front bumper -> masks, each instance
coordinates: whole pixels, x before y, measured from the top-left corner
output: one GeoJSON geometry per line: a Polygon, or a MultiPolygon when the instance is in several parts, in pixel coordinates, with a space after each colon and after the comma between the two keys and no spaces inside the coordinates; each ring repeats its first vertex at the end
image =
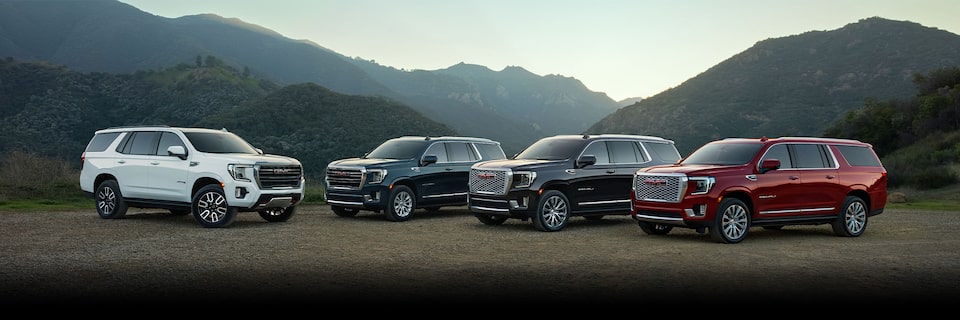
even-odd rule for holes
{"type": "Polygon", "coordinates": [[[539,194],[535,191],[527,190],[521,191],[514,191],[504,195],[498,195],[471,193],[468,197],[468,207],[471,212],[496,215],[522,219],[534,217],[539,199],[539,194]]]}
{"type": "Polygon", "coordinates": [[[386,200],[389,195],[390,190],[388,186],[384,185],[371,185],[358,190],[336,189],[327,189],[325,192],[325,199],[328,204],[349,208],[367,210],[382,210],[386,208],[387,204],[386,200]]]}

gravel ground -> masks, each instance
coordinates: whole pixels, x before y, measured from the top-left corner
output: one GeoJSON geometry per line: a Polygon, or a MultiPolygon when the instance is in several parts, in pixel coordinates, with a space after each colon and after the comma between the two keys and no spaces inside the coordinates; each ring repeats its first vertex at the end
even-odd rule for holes
{"type": "Polygon", "coordinates": [[[854,239],[834,236],[829,225],[787,227],[776,232],[754,227],[741,244],[718,244],[692,230],[676,229],[666,236],[646,236],[628,216],[608,216],[598,222],[576,217],[562,232],[537,232],[529,221],[511,220],[500,226],[481,225],[464,207],[444,208],[438,212],[417,211],[409,222],[389,222],[380,214],[362,212],[355,218],[336,217],[325,205],[300,206],[296,215],[286,223],[267,223],[255,213],[241,213],[230,228],[204,229],[189,216],[173,216],[157,209],[132,209],[123,220],[102,220],[92,211],[34,212],[0,212],[0,298],[8,305],[149,303],[190,301],[219,302],[253,302],[264,304],[321,303],[332,307],[374,303],[406,305],[432,303],[496,304],[563,303],[608,303],[638,307],[668,304],[725,303],[791,303],[782,307],[835,302],[867,302],[887,306],[915,307],[920,304],[939,306],[956,298],[960,290],[960,212],[889,210],[870,219],[865,234],[854,239]]]}

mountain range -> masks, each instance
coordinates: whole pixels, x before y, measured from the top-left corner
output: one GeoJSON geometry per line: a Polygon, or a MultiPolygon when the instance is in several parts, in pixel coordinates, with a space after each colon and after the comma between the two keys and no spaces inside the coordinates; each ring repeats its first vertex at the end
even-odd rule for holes
{"type": "Polygon", "coordinates": [[[64,65],[76,71],[89,72],[130,73],[142,70],[157,70],[192,61],[198,57],[212,55],[239,69],[247,69],[252,74],[282,85],[311,82],[344,94],[380,96],[406,104],[423,115],[457,130],[458,134],[486,137],[501,141],[506,149],[515,152],[543,136],[565,133],[578,133],[621,106],[604,94],[588,90],[579,80],[556,75],[538,76],[517,66],[494,71],[482,66],[463,63],[441,70],[428,71],[424,70],[405,71],[357,58],[349,58],[309,41],[290,39],[263,27],[211,14],[193,15],[170,19],[150,14],[116,0],[64,1],[0,1],[0,57],[11,57],[27,61],[43,61],[64,65]]]}
{"type": "MultiPolygon", "coordinates": [[[[683,155],[709,140],[731,137],[806,135],[818,136],[850,110],[862,107],[866,99],[907,98],[915,92],[911,81],[914,75],[943,67],[960,65],[960,38],[956,34],[910,22],[871,17],[854,22],[836,30],[816,31],[759,41],[755,45],[671,89],[624,106],[602,93],[591,91],[575,78],[556,75],[538,76],[517,65],[498,71],[464,62],[439,70],[404,70],[360,58],[347,57],[311,41],[291,39],[261,26],[211,14],[163,18],[114,0],[68,1],[0,1],[0,57],[62,65],[76,72],[123,74],[165,70],[184,63],[201,65],[204,58],[212,56],[235,69],[279,87],[312,83],[339,94],[381,98],[381,102],[409,107],[395,109],[418,114],[460,134],[492,138],[502,142],[509,155],[541,137],[560,133],[624,133],[654,135],[674,140],[683,155]]],[[[161,115],[177,114],[213,117],[215,113],[198,113],[183,109],[197,107],[195,102],[182,100],[165,105],[161,115]]],[[[369,127],[372,118],[385,116],[359,108],[352,127],[369,127]]],[[[229,105],[240,105],[271,93],[271,88],[258,95],[233,97],[229,105]]],[[[315,122],[300,125],[325,126],[330,119],[320,115],[315,122]]],[[[0,108],[7,116],[18,112],[16,104],[0,108]]],[[[358,135],[347,127],[341,134],[358,135]]],[[[218,104],[216,110],[233,109],[218,104]]],[[[268,109],[280,106],[259,105],[268,109]]]]}

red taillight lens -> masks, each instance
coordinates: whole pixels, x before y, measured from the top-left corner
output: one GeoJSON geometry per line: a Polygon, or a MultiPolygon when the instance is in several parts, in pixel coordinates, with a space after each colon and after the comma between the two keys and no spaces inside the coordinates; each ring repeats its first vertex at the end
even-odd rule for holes
{"type": "Polygon", "coordinates": [[[83,166],[85,162],[85,152],[83,152],[81,156],[81,164],[80,168],[83,169],[83,166]]]}

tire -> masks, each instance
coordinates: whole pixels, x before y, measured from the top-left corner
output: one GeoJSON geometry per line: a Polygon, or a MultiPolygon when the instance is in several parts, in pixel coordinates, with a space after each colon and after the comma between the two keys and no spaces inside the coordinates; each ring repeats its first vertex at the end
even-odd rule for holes
{"type": "Polygon", "coordinates": [[[189,209],[169,209],[170,215],[177,216],[183,216],[191,213],[191,210],[189,209]]]}
{"type": "Polygon", "coordinates": [[[725,198],[720,204],[715,218],[714,225],[708,229],[711,236],[715,241],[723,243],[740,243],[746,236],[750,226],[750,210],[741,200],[734,198],[725,198]]]}
{"type": "Polygon", "coordinates": [[[652,235],[665,235],[672,231],[673,226],[662,224],[650,223],[640,221],[642,222],[638,222],[640,228],[645,234],[652,235]]]}
{"type": "Polygon", "coordinates": [[[844,237],[859,237],[865,230],[868,222],[867,215],[867,206],[862,198],[854,196],[847,196],[837,218],[831,224],[835,234],[844,237]]]}
{"type": "Polygon", "coordinates": [[[95,200],[98,214],[103,219],[119,219],[124,217],[128,209],[128,207],[123,197],[118,184],[115,180],[106,180],[97,187],[95,195],[95,200]]]}
{"type": "Polygon", "coordinates": [[[532,219],[535,228],[540,231],[547,232],[553,232],[563,230],[569,221],[569,209],[570,207],[568,198],[561,192],[556,190],[549,190],[544,193],[539,202],[537,209],[536,216],[532,219]]]}
{"type": "Polygon", "coordinates": [[[360,209],[341,207],[343,206],[337,206],[331,205],[332,210],[337,216],[351,218],[349,217],[354,217],[358,214],[359,210],[360,209]]]}
{"type": "Polygon", "coordinates": [[[509,217],[497,215],[483,214],[475,214],[477,219],[484,224],[489,225],[502,225],[509,217]]]}
{"type": "Polygon", "coordinates": [[[275,208],[264,210],[258,211],[259,216],[263,219],[269,222],[283,222],[287,221],[295,214],[296,210],[295,205],[290,207],[282,208],[275,208]]]}
{"type": "Polygon", "coordinates": [[[226,201],[225,193],[221,187],[217,185],[208,185],[199,189],[192,198],[192,210],[195,220],[202,226],[206,228],[219,228],[228,227],[233,221],[237,213],[237,209],[230,207],[226,201]]]}
{"type": "Polygon", "coordinates": [[[391,192],[389,197],[385,214],[388,220],[397,222],[409,220],[413,211],[416,207],[416,201],[415,196],[409,187],[402,185],[396,185],[391,192]]]}

